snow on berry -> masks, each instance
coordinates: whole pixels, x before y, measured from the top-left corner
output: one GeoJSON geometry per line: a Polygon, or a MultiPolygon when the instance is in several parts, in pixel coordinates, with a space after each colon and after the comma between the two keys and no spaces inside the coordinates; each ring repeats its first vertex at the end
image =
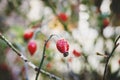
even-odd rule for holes
{"type": "Polygon", "coordinates": [[[64,39],[59,39],[58,41],[57,39],[56,46],[59,52],[63,53],[64,57],[68,56],[69,45],[67,41],[64,39]]]}

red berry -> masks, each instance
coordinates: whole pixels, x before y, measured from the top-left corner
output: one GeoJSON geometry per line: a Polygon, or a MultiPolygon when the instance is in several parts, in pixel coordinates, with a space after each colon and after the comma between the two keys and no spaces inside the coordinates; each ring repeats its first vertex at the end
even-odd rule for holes
{"type": "Polygon", "coordinates": [[[73,54],[76,58],[77,57],[81,56],[81,53],[75,50],[73,50],[73,54]]]}
{"type": "Polygon", "coordinates": [[[103,18],[103,27],[105,27],[109,25],[109,21],[106,17],[104,20],[103,18]]]}
{"type": "Polygon", "coordinates": [[[46,65],[47,69],[50,69],[52,67],[51,63],[49,63],[46,65]]]}
{"type": "Polygon", "coordinates": [[[59,19],[63,21],[67,21],[68,20],[68,16],[64,13],[60,13],[58,16],[59,19]]]}
{"type": "Polygon", "coordinates": [[[37,49],[37,45],[35,41],[33,40],[31,40],[28,44],[28,49],[31,55],[32,56],[35,52],[37,49]]]}
{"type": "Polygon", "coordinates": [[[33,34],[33,29],[27,29],[24,33],[23,37],[24,37],[25,40],[30,40],[28,39],[32,38],[33,34]]]}
{"type": "Polygon", "coordinates": [[[56,46],[58,50],[62,53],[63,53],[64,57],[68,56],[69,45],[67,41],[65,39],[61,39],[57,41],[56,46]]]}

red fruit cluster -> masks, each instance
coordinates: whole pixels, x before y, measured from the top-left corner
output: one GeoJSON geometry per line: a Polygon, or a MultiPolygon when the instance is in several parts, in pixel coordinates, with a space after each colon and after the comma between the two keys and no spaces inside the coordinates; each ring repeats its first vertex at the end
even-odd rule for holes
{"type": "Polygon", "coordinates": [[[25,40],[28,40],[32,38],[33,34],[33,29],[29,29],[25,30],[25,31],[23,36],[25,40]]]}
{"type": "Polygon", "coordinates": [[[60,13],[58,16],[59,19],[65,22],[66,21],[68,20],[68,16],[64,13],[60,13]]]}
{"type": "Polygon", "coordinates": [[[75,57],[77,57],[81,56],[81,53],[75,50],[72,51],[74,52],[72,52],[75,57]]]}
{"type": "Polygon", "coordinates": [[[37,49],[37,45],[35,41],[33,40],[32,40],[28,43],[28,47],[27,45],[29,51],[32,57],[33,54],[34,56],[34,52],[35,53],[37,49]]]}
{"type": "Polygon", "coordinates": [[[61,39],[56,42],[56,46],[59,52],[60,51],[62,54],[63,52],[64,57],[68,56],[69,45],[67,41],[65,39],[61,39]]]}

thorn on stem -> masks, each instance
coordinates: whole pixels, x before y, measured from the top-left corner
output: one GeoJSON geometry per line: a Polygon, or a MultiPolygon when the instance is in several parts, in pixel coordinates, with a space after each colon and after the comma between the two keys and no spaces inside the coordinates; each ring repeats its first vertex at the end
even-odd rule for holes
{"type": "Polygon", "coordinates": [[[98,52],[96,52],[97,55],[102,56],[106,58],[108,57],[108,55],[102,54],[98,52]]]}

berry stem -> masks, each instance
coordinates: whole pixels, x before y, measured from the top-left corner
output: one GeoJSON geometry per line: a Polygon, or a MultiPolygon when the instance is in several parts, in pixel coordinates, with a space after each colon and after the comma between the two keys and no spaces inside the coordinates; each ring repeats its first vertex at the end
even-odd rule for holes
{"type": "Polygon", "coordinates": [[[39,70],[37,66],[35,66],[32,62],[28,61],[28,59],[19,51],[13,46],[11,42],[7,39],[0,33],[0,39],[1,39],[14,51],[24,62],[36,71],[38,72],[38,70],[40,71],[39,72],[47,76],[48,76],[53,79],[60,80],[62,80],[57,76],[55,76],[55,75],[41,69],[42,70],[39,70]]]}
{"type": "Polygon", "coordinates": [[[41,32],[40,28],[39,28],[35,30],[33,35],[32,39],[35,39],[38,33],[40,32],[41,34],[41,32]]]}
{"type": "Polygon", "coordinates": [[[107,58],[106,62],[105,67],[103,78],[103,80],[106,80],[107,70],[109,61],[113,54],[115,50],[119,45],[119,43],[117,43],[120,38],[120,36],[115,40],[114,45],[114,46],[110,54],[107,58]]]}
{"type": "Polygon", "coordinates": [[[53,36],[52,34],[45,42],[43,52],[42,58],[39,65],[38,72],[37,72],[35,80],[37,80],[41,69],[42,65],[44,61],[45,57],[46,46],[48,42],[53,36]]]}

